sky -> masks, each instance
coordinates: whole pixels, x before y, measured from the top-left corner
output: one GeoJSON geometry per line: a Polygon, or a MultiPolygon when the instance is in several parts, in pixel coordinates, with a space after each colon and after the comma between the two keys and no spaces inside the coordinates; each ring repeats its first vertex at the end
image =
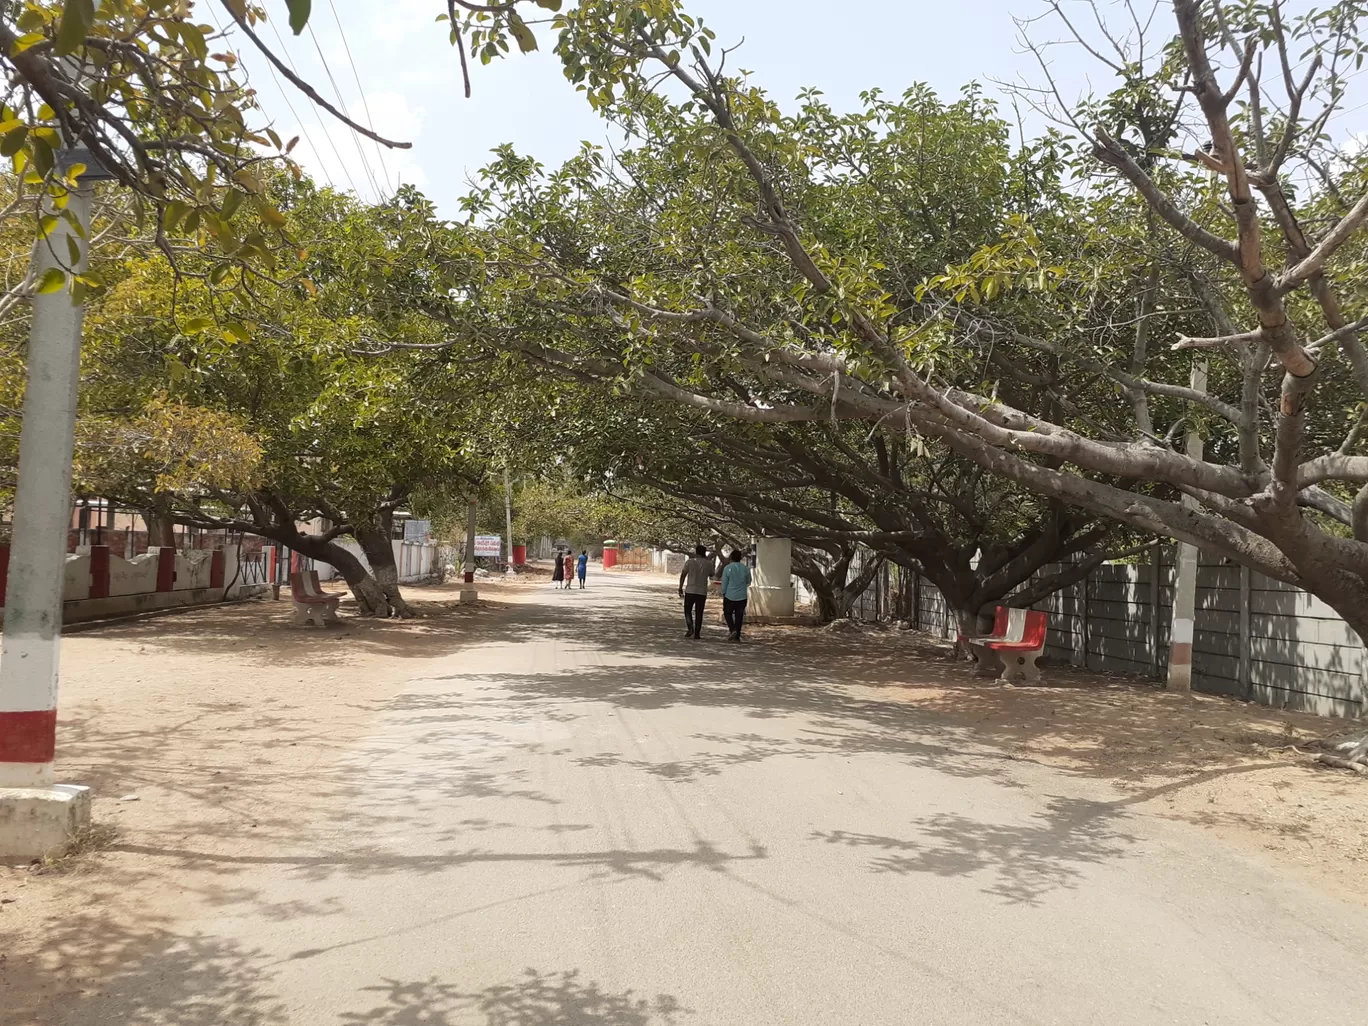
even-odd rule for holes
{"type": "MultiPolygon", "coordinates": [[[[244,38],[236,44],[267,117],[283,138],[301,136],[293,155],[316,177],[369,199],[392,192],[399,180],[419,187],[451,218],[471,174],[488,162],[491,149],[504,142],[552,167],[573,154],[582,140],[605,142],[610,133],[565,78],[546,38],[541,51],[472,66],[473,97],[464,98],[457,56],[436,16],[446,8],[445,0],[314,0],[309,32],[293,38],[286,24],[284,0],[263,0],[273,24],[260,33],[329,100],[338,94],[355,120],[373,125],[384,136],[413,143],[410,150],[387,150],[354,134],[277,77],[244,38]]],[[[992,93],[1001,93],[989,80],[1044,82],[1035,57],[1022,48],[1014,16],[1041,15],[1044,0],[686,0],[688,11],[706,21],[724,46],[744,41],[731,64],[753,72],[755,82],[786,104],[805,86],[818,86],[837,109],[856,108],[860,91],[876,86],[896,95],[915,82],[927,83],[943,96],[952,97],[967,83],[977,79],[992,93]]],[[[1107,86],[1106,71],[1076,46],[1051,49],[1052,69],[1070,100],[1094,84],[1107,86]]],[[[1063,27],[1045,22],[1031,31],[1037,42],[1060,38],[1063,27]]],[[[216,0],[200,0],[202,13],[221,24],[227,19],[216,0]]],[[[1026,112],[1027,134],[1039,132],[1045,120],[1026,112]]]]}

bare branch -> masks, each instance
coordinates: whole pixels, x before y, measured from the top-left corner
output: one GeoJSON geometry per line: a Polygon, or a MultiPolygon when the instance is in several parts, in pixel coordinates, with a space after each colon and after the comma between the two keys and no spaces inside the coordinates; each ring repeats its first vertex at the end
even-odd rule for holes
{"type": "Polygon", "coordinates": [[[1329,259],[1368,218],[1368,192],[1365,192],[1350,210],[1307,256],[1279,277],[1276,288],[1279,293],[1286,293],[1322,270],[1329,259]]]}
{"type": "Polygon", "coordinates": [[[1178,208],[1164,193],[1122,146],[1099,126],[1094,129],[1095,143],[1094,154],[1098,159],[1118,169],[1143,196],[1153,211],[1184,237],[1225,261],[1239,264],[1239,249],[1234,243],[1207,230],[1178,208]]]}
{"type": "Polygon", "coordinates": [[[325,99],[308,83],[287,66],[260,38],[247,23],[246,19],[230,0],[219,0],[237,25],[275,68],[282,75],[314,103],[330,113],[334,117],[355,131],[390,149],[410,149],[413,143],[394,141],[386,138],[349,118],[325,99]]]}
{"type": "Polygon", "coordinates": [[[1262,332],[1257,330],[1229,336],[1207,337],[1200,337],[1180,336],[1178,341],[1172,344],[1171,349],[1176,350],[1220,348],[1230,345],[1259,343],[1262,339],[1262,332]]]}

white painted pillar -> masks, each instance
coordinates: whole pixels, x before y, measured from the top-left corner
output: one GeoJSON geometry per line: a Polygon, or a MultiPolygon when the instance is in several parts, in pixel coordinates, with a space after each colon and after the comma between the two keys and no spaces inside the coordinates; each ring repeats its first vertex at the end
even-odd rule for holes
{"type": "Polygon", "coordinates": [[[790,617],[794,614],[795,594],[792,582],[792,539],[766,537],[758,539],[756,569],[750,592],[750,614],[771,617],[790,617]]]}
{"type": "MultiPolygon", "coordinates": [[[[1195,627],[1195,609],[1199,552],[1196,546],[1180,542],[1178,546],[1171,628],[1167,688],[1176,691],[1191,691],[1192,649],[1195,627]]],[[[1194,361],[1190,382],[1192,389],[1205,392],[1207,383],[1207,364],[1205,360],[1194,361]]],[[[1202,459],[1204,449],[1202,437],[1195,430],[1189,430],[1186,439],[1186,454],[1196,459],[1202,459]]],[[[1197,502],[1185,495],[1182,504],[1195,507],[1197,502]]]]}
{"type": "MultiPolygon", "coordinates": [[[[0,651],[0,787],[47,787],[53,784],[60,639],[66,551],[71,514],[71,481],[83,311],[68,288],[32,298],[32,317],[2,647],[0,651]]],[[[62,268],[69,260],[70,240],[79,247],[80,257],[73,270],[84,268],[92,194],[89,184],[72,191],[67,206],[83,227],[78,234],[62,216],[49,236],[36,243],[32,260],[36,281],[50,268],[62,268]]]]}

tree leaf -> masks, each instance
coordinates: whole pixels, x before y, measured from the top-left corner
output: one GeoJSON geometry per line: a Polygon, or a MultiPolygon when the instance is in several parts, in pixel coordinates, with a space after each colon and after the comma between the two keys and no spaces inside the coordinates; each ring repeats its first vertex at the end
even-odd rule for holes
{"type": "Polygon", "coordinates": [[[82,46],[95,20],[94,0],[65,0],[61,22],[55,42],[54,51],[57,55],[71,54],[82,46]]]}
{"type": "Polygon", "coordinates": [[[12,157],[22,149],[27,138],[28,132],[28,126],[22,124],[7,133],[0,142],[0,156],[12,157]]]}
{"type": "Polygon", "coordinates": [[[514,12],[510,12],[509,23],[509,30],[517,42],[521,52],[526,53],[537,50],[538,44],[535,35],[529,26],[514,12]]]}
{"type": "Polygon", "coordinates": [[[295,35],[301,34],[309,19],[311,11],[311,0],[286,0],[289,13],[289,25],[295,35]]]}
{"type": "Polygon", "coordinates": [[[66,283],[66,273],[59,268],[48,268],[43,274],[38,283],[36,291],[39,295],[53,294],[63,289],[66,283]]]}
{"type": "Polygon", "coordinates": [[[202,31],[196,26],[188,22],[181,22],[179,27],[180,36],[186,47],[198,60],[203,61],[208,57],[207,41],[202,31]]]}
{"type": "Polygon", "coordinates": [[[286,218],[280,211],[268,202],[258,198],[257,206],[262,220],[273,227],[280,228],[285,226],[286,222],[286,218]]]}
{"type": "Polygon", "coordinates": [[[222,217],[225,219],[231,218],[240,206],[243,199],[243,193],[236,190],[230,190],[226,193],[221,207],[222,217]]]}
{"type": "Polygon", "coordinates": [[[21,53],[38,43],[45,42],[47,38],[43,32],[30,32],[18,38],[12,45],[10,51],[11,55],[16,55],[21,53]]]}

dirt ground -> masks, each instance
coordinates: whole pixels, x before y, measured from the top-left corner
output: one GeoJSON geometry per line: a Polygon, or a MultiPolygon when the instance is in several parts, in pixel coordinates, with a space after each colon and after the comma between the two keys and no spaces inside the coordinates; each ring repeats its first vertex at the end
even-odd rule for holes
{"type": "MultiPolygon", "coordinates": [[[[93,786],[95,819],[113,835],[92,839],[99,851],[43,867],[0,868],[0,1023],[47,1025],[64,994],[97,992],[103,981],[146,959],[187,957],[172,947],[173,925],[232,903],[231,876],[212,867],[290,847],[293,823],[313,806],[345,800],[349,784],[334,764],[394,695],[519,603],[544,600],[547,583],[540,576],[480,581],[483,603],[466,609],[453,602],[460,585],[408,590],[424,617],[411,621],[348,621],[328,632],[292,626],[288,603],[261,602],[108,626],[71,635],[64,643],[59,778],[93,786]],[[166,872],[165,854],[179,849],[227,856],[166,872]]],[[[851,698],[906,703],[920,715],[969,729],[990,757],[1034,761],[1100,782],[1133,809],[1195,824],[1331,893],[1368,906],[1368,779],[1316,766],[1300,748],[1347,725],[1210,697],[1173,695],[1149,685],[1051,667],[1042,686],[1004,687],[972,678],[967,666],[948,663],[939,641],[906,631],[755,628],[748,657],[763,660],[766,648],[792,656],[844,660],[851,698]]],[[[189,999],[179,1022],[186,1026],[229,1021],[197,1012],[189,999]]],[[[215,968],[226,977],[257,971],[224,958],[215,968]]],[[[194,952],[198,964],[213,963],[213,952],[194,952]]]]}
{"type": "Polygon", "coordinates": [[[866,670],[859,689],[904,703],[971,729],[985,743],[1000,749],[1004,758],[1033,761],[1110,783],[1129,808],[1197,825],[1339,897],[1368,905],[1368,779],[1316,764],[1317,742],[1342,735],[1362,736],[1351,722],[1271,709],[1215,696],[1176,694],[1135,678],[1106,677],[1068,666],[1049,666],[1039,686],[1002,686],[974,678],[968,667],[944,661],[950,647],[937,639],[909,632],[867,630],[839,636],[842,647],[855,650],[866,670]],[[909,680],[906,665],[918,663],[917,680],[909,680]]]}

